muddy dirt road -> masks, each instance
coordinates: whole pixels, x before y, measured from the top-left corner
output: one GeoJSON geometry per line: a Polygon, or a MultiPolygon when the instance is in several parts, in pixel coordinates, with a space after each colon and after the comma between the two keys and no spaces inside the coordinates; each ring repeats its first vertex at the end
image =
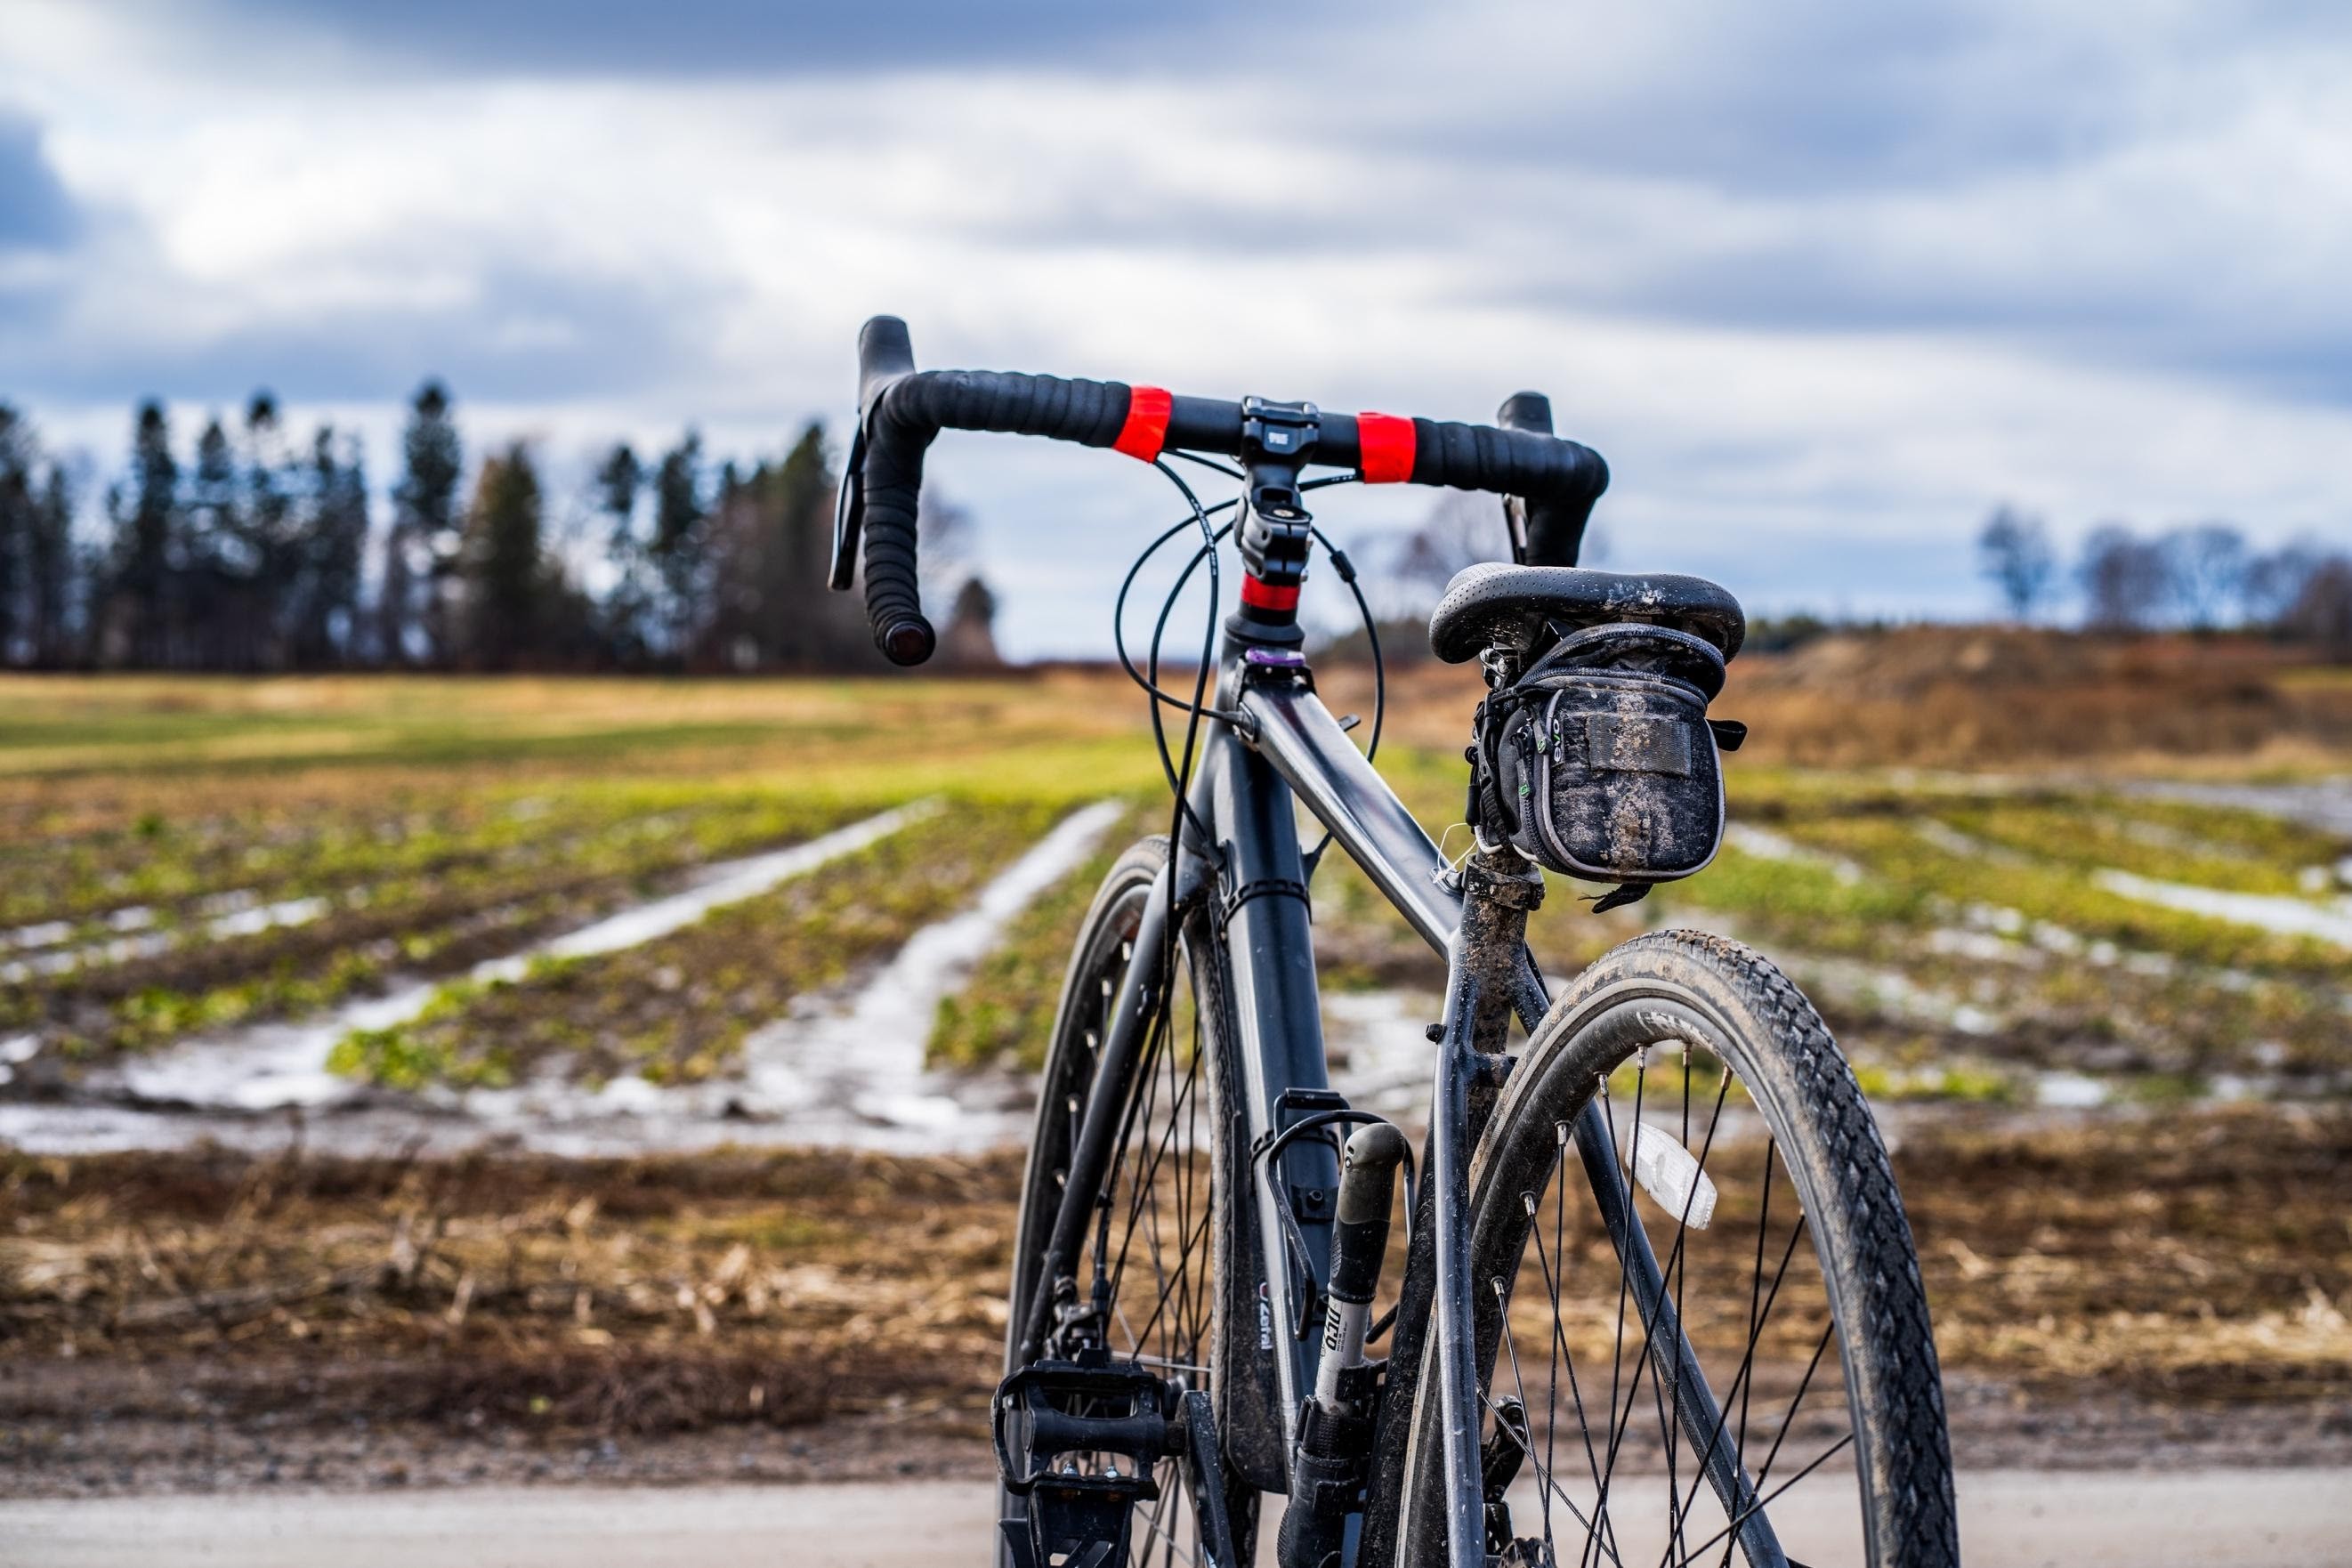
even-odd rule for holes
{"type": "MultiPolygon", "coordinates": [[[[959,1482],[904,1485],[595,1491],[488,1489],[350,1496],[211,1497],[0,1503],[0,1534],[11,1568],[94,1568],[135,1561],[152,1568],[236,1563],[242,1568],[387,1568],[428,1561],[450,1568],[616,1568],[691,1562],[704,1568],[916,1568],[980,1562],[993,1500],[986,1486],[959,1482]]],[[[1978,1472],[1961,1479],[1965,1549],[1975,1568],[2102,1568],[2156,1562],[2334,1568],[2352,1536],[2352,1472],[2331,1470],[2224,1470],[2163,1474],[1978,1472]]]]}

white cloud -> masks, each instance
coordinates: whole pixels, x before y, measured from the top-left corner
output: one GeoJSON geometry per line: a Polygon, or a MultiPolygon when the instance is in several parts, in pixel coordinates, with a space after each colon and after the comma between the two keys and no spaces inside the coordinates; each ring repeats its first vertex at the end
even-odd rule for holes
{"type": "MultiPolygon", "coordinates": [[[[2352,127],[2340,31],[2288,16],[2224,29],[2201,8],[1984,7],[1932,24],[1851,5],[1775,16],[1684,5],[1582,16],[1511,5],[1360,19],[1259,74],[1032,58],[913,73],[837,67],[810,77],[555,67],[436,76],[320,27],[257,29],[230,10],[121,10],[16,0],[29,23],[0,40],[0,99],[38,121],[48,162],[89,221],[70,266],[0,256],[0,389],[112,458],[132,396],[233,403],[257,382],[368,427],[380,481],[399,398],[428,372],[452,378],[476,444],[530,431],[566,449],[702,425],[715,450],[775,449],[807,415],[845,420],[856,324],[878,309],[908,315],[923,363],[1003,364],[1478,419],[1521,384],[1551,391],[1563,426],[1611,457],[1613,562],[1717,569],[1758,601],[1961,612],[1983,602],[1965,569],[1968,531],[1996,500],[2046,509],[2068,531],[2104,517],[2235,516],[2263,537],[2352,529],[2339,458],[2352,439],[2352,127]]],[[[978,514],[1017,648],[1098,650],[1109,575],[1163,504],[1153,478],[1103,457],[950,437],[931,470],[978,514]]],[[[1389,494],[1331,503],[1333,519],[1403,517],[1422,500],[1389,494]]]]}

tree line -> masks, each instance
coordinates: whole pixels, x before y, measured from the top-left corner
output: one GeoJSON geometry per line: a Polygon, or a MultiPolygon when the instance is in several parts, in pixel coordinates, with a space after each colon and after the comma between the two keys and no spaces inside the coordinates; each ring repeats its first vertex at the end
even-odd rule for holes
{"type": "Polygon", "coordinates": [[[2103,523],[2084,537],[2070,572],[2064,569],[2043,521],[2005,505],[1992,512],[1977,538],[1980,567],[2012,619],[2030,622],[2050,612],[2070,587],[2079,599],[2085,626],[2098,632],[2243,628],[2317,645],[2336,658],[2352,658],[2352,553],[2302,539],[2269,551],[2256,550],[2236,526],[2217,521],[2145,533],[2124,522],[2103,523]]]}
{"type": "MultiPolygon", "coordinates": [[[[16,668],[268,671],[392,668],[494,670],[868,668],[878,666],[857,599],[825,588],[835,482],[822,424],[809,423],[780,459],[712,462],[693,432],[650,458],[619,443],[604,454],[583,502],[558,504],[529,442],[506,443],[469,468],[451,395],[430,380],[409,401],[388,508],[377,505],[357,438],[325,423],[299,443],[274,397],[257,393],[236,424],[210,417],[183,458],[161,402],[137,408],[126,467],[100,500],[98,527],[80,527],[72,471],[16,410],[0,403],[0,664],[16,668]]],[[[941,650],[950,662],[994,663],[992,592],[968,566],[969,520],[952,505],[931,505],[923,515],[927,592],[951,606],[941,650]]]]}

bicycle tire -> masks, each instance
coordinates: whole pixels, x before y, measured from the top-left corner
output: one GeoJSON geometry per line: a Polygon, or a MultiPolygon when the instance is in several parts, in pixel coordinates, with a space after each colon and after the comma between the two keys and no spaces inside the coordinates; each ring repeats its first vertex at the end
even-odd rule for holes
{"type": "MultiPolygon", "coordinates": [[[[1181,1310],[1171,1314],[1165,1289],[1150,1316],[1170,1325],[1163,1334],[1125,1310],[1123,1268],[1114,1278],[1113,1357],[1186,1363],[1170,1372],[1194,1387],[1205,1376],[1226,1450],[1228,1518],[1240,1562],[1253,1561],[1260,1491],[1247,1478],[1264,1466],[1247,1435],[1263,1432],[1270,1394],[1254,1361],[1255,1318],[1236,1280],[1254,1278],[1252,1206],[1232,1201],[1245,1177],[1245,1156],[1235,1145],[1239,1103],[1233,1079],[1236,1034],[1226,957],[1211,921],[1197,911],[1181,930],[1176,972],[1186,993],[1171,999],[1171,1018],[1192,1025],[1191,1051],[1162,1047],[1139,1068],[1123,1146],[1109,1178],[1114,1212],[1204,1204],[1197,1252],[1150,1258],[1153,1277],[1163,1282],[1205,1265],[1206,1279],[1192,1275],[1181,1310]],[[1167,1150],[1147,1184],[1127,1179],[1155,1122],[1154,1096],[1164,1110],[1189,1095],[1191,1147],[1167,1150]],[[1171,1188],[1190,1182],[1189,1195],[1171,1188]]],[[[1083,1105],[1094,1075],[1093,1049],[1128,964],[1146,897],[1170,854],[1167,837],[1154,835],[1129,848],[1105,877],[1075,942],[1041,1083],[1038,1114],[1025,1169],[1012,1273],[1005,1372],[1015,1372],[1033,1292],[1051,1284],[1040,1279],[1043,1248],[1058,1210],[1077,1105],[1083,1105]]],[[[1169,1459],[1160,1468],[1164,1517],[1137,1519],[1137,1562],[1165,1554],[1181,1562],[1189,1493],[1181,1464],[1169,1459]],[[1162,1554],[1151,1540],[1155,1530],[1171,1550],[1162,1554]]],[[[1000,1519],[1020,1519],[1025,1502],[1000,1490],[1000,1519]]],[[[1011,1568],[1002,1539],[995,1547],[998,1568],[1011,1568]]]]}
{"type": "MultiPolygon", "coordinates": [[[[1492,1449],[1497,1408],[1512,1397],[1528,1401],[1528,1418],[1516,1446],[1536,1471],[1547,1549],[1557,1563],[1562,1536],[1583,1562],[1632,1562],[1636,1552],[1607,1504],[1656,1484],[1618,1473],[1646,1371],[1667,1474],[1656,1561],[1728,1562],[1759,1515],[1777,1530],[1801,1510],[1780,1494],[1827,1468],[1840,1446],[1851,1446],[1858,1496],[1853,1521],[1801,1520],[1844,1542],[1822,1551],[1782,1540],[1790,1563],[1850,1559],[1858,1523],[1862,1560],[1878,1568],[1948,1568],[1959,1559],[1940,1376],[1914,1245],[1883,1142],[1846,1060],[1811,1005],[1775,966],[1742,945],[1711,934],[1675,930],[1643,935],[1604,955],[1549,1010],[1503,1089],[1473,1155],[1471,1229],[1483,1426],[1492,1449]],[[1747,1344],[1736,1371],[1706,1353],[1719,1340],[1716,1303],[1687,1301],[1698,1237],[1728,1214],[1720,1187],[1699,1216],[1700,1184],[1659,1179],[1666,1193],[1635,1187],[1628,1213],[1645,1235],[1661,1211],[1674,1238],[1663,1264],[1677,1317],[1692,1328],[1699,1378],[1664,1365],[1678,1358],[1641,1344],[1626,1373],[1625,1269],[1597,1214],[1596,1186],[1574,1155],[1570,1125],[1597,1094],[1609,1113],[1622,1170],[1626,1139],[1650,1140],[1661,1168],[1670,1164],[1675,1129],[1641,1110],[1655,1044],[1681,1047],[1682,1149],[1703,1173],[1719,1146],[1725,1175],[1758,1120],[1765,1135],[1747,1300],[1724,1303],[1723,1321],[1744,1306],[1747,1344]],[[1800,1300],[1774,1327],[1799,1235],[1810,1233],[1824,1304],[1822,1331],[1764,1462],[1765,1425],[1749,1426],[1760,1385],[1786,1374],[1791,1321],[1811,1310],[1800,1300]],[[1571,1273],[1566,1205],[1581,1201],[1575,1246],[1613,1273],[1616,1342],[1608,1351],[1608,1443],[1599,1444],[1585,1394],[1599,1404],[1598,1366],[1579,1380],[1574,1341],[1598,1345],[1584,1298],[1559,1289],[1571,1273]],[[1822,1405],[1800,1416],[1832,1337],[1845,1385],[1847,1436],[1776,1491],[1774,1463],[1791,1432],[1817,1436],[1822,1405]],[[1733,1491],[1736,1513],[1697,1475],[1726,1440],[1755,1489],[1733,1491]],[[1691,1088],[1708,1070],[1706,1054],[1721,1077],[1705,1140],[1692,1150],[1691,1088]],[[1705,1448],[1682,1403],[1709,1383],[1720,1407],[1705,1448]],[[1549,1376],[1530,1394],[1521,1324],[1542,1328],[1549,1376]],[[1784,1243],[1771,1228],[1772,1192],[1791,1189],[1802,1211],[1784,1243]],[[1702,1496],[1727,1528],[1699,1547],[1691,1520],[1702,1496]],[[1631,1063],[1635,1076],[1631,1116],[1608,1084],[1631,1063]],[[1763,1273],[1773,1251],[1782,1258],[1769,1297],[1763,1273]],[[1733,1105],[1733,1137],[1718,1144],[1726,1104],[1733,1105]],[[1548,1418],[1539,1444],[1533,1408],[1539,1394],[1548,1418]]],[[[1413,1414],[1389,1533],[1397,1563],[1445,1562],[1444,1487],[1433,1400],[1413,1414]]],[[[1745,1215],[1720,1238],[1749,1256],[1745,1215]]],[[[1433,1360],[1424,1359],[1422,1388],[1439,1387],[1433,1360]]],[[[1719,1277],[1712,1259],[1698,1267],[1704,1288],[1719,1277]]]]}

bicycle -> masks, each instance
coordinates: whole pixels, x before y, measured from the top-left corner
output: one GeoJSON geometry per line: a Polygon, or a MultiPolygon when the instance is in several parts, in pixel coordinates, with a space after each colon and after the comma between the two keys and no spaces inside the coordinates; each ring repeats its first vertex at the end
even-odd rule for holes
{"type": "Polygon", "coordinates": [[[1579,569],[1580,537],[1609,475],[1596,453],[1552,435],[1548,400],[1517,394],[1490,426],[1322,412],[1310,404],[1202,399],[1125,384],[980,372],[918,372],[904,322],[877,316],[860,333],[860,414],[836,511],[833,587],[851,587],[859,559],[876,645],[897,664],[920,664],[934,644],[917,594],[917,515],[925,450],[943,429],[1028,433],[1150,461],[1183,492],[1197,547],[1178,587],[1205,563],[1213,606],[1190,696],[1158,686],[1166,607],[1142,670],[1172,800],[1170,831],[1129,849],[1099,889],[1073,952],[1046,1059],[1015,1245],[1003,1381],[990,1408],[1000,1472],[999,1568],[1104,1568],[1138,1559],[1223,1567],[1255,1562],[1265,1496],[1286,1500],[1277,1553],[1285,1568],[1632,1563],[1948,1564],[1958,1558],[1940,1380],[1915,1250],[1882,1142],[1846,1062],[1811,1004],[1767,959],[1720,937],[1658,930],[1625,942],[1552,996],[1524,940],[1549,868],[1617,883],[1603,907],[1706,864],[1723,830],[1718,755],[1745,731],[1705,713],[1745,627],[1732,595],[1700,579],[1579,569]],[[1438,655],[1481,661],[1490,692],[1473,722],[1468,852],[1449,862],[1375,770],[1383,696],[1363,752],[1318,699],[1296,605],[1317,545],[1363,605],[1353,565],[1313,525],[1307,492],[1355,480],[1449,486],[1502,495],[1514,557],[1457,576],[1431,620],[1438,655]],[[1402,1131],[1331,1090],[1308,922],[1314,872],[1335,842],[1448,964],[1426,1136],[1417,1160],[1402,1131]],[[1233,500],[1204,507],[1171,457],[1240,481],[1233,500]],[[1230,543],[1245,569],[1236,603],[1219,624],[1219,552],[1230,543]],[[1295,804],[1325,829],[1303,849],[1295,804]],[[1162,710],[1185,715],[1174,752],[1162,710]],[[1401,1175],[1404,1235],[1390,1235],[1401,1175]]]}

